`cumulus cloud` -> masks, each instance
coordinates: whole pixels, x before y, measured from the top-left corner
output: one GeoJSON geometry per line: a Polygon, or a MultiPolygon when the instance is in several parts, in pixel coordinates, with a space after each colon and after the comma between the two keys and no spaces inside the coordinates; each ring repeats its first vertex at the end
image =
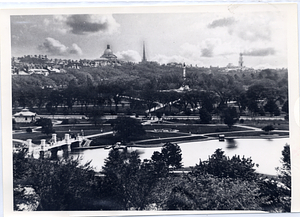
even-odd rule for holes
{"type": "Polygon", "coordinates": [[[208,28],[212,28],[221,27],[230,26],[236,22],[234,18],[232,17],[227,17],[229,18],[218,19],[213,21],[212,23],[208,24],[208,28]]]}
{"type": "Polygon", "coordinates": [[[267,40],[267,41],[271,39],[271,31],[269,27],[267,26],[259,25],[261,27],[257,28],[258,25],[251,25],[246,26],[240,25],[239,28],[235,28],[234,32],[236,33],[238,37],[246,41],[252,41],[250,42],[261,40],[267,40]]]}
{"type": "Polygon", "coordinates": [[[224,42],[222,42],[222,40],[218,38],[208,38],[196,44],[185,43],[180,46],[181,51],[180,54],[185,57],[191,59],[195,60],[199,60],[200,57],[214,57],[218,55],[222,55],[229,50],[232,51],[233,47],[228,47],[228,43],[224,42]]]}
{"type": "Polygon", "coordinates": [[[221,42],[220,39],[212,38],[204,40],[203,40],[200,45],[201,52],[201,56],[204,57],[213,57],[214,55],[214,51],[216,47],[221,46],[221,42]]]}
{"type": "Polygon", "coordinates": [[[254,49],[247,51],[243,52],[243,55],[248,56],[265,56],[274,55],[276,52],[274,48],[264,48],[260,49],[254,49]]]}
{"type": "Polygon", "coordinates": [[[117,22],[112,15],[99,15],[79,14],[74,15],[55,15],[50,18],[45,18],[43,21],[44,25],[62,34],[72,33],[76,35],[86,35],[98,33],[107,34],[112,34],[116,32],[121,25],[117,22]]]}
{"type": "Polygon", "coordinates": [[[59,41],[53,38],[52,38],[49,37],[44,40],[43,44],[39,45],[38,48],[38,49],[43,51],[49,54],[53,55],[62,56],[70,54],[73,55],[80,55],[82,54],[82,50],[81,49],[77,44],[72,44],[72,46],[71,47],[67,47],[67,46],[63,44],[59,41]]]}
{"type": "Polygon", "coordinates": [[[70,54],[81,55],[82,55],[82,50],[77,44],[73,43],[71,47],[70,47],[68,51],[70,54]]]}
{"type": "Polygon", "coordinates": [[[124,61],[133,62],[139,62],[141,61],[141,57],[139,53],[137,51],[131,50],[126,50],[128,51],[117,52],[116,55],[118,58],[119,59],[124,61]]]}
{"type": "MultiPolygon", "coordinates": [[[[228,33],[228,34],[232,36],[236,36],[242,40],[252,42],[262,40],[268,41],[271,40],[272,33],[270,25],[275,25],[270,23],[272,23],[272,18],[271,20],[269,16],[263,14],[259,14],[253,13],[252,16],[246,15],[248,16],[239,16],[238,20],[232,17],[231,17],[219,19],[213,21],[209,24],[206,26],[210,29],[218,29],[218,27],[226,27],[222,29],[225,29],[228,33]]],[[[220,31],[222,30],[218,30],[216,31],[220,31]]]]}
{"type": "Polygon", "coordinates": [[[66,18],[65,22],[68,27],[70,27],[70,31],[74,34],[82,35],[86,34],[99,32],[111,34],[116,31],[116,30],[119,26],[119,25],[113,17],[112,15],[71,15],[66,18]]]}
{"type": "Polygon", "coordinates": [[[201,51],[200,44],[195,44],[185,43],[180,46],[180,55],[182,56],[189,57],[191,59],[198,59],[201,55],[201,51]]]}

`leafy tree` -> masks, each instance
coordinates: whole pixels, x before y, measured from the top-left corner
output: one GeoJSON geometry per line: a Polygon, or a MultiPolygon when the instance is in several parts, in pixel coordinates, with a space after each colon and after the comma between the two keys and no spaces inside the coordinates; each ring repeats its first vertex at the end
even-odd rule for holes
{"type": "Polygon", "coordinates": [[[262,130],[263,130],[269,134],[269,132],[275,129],[273,125],[267,125],[263,127],[262,130]]]}
{"type": "Polygon", "coordinates": [[[282,202],[284,211],[289,212],[290,212],[291,206],[291,163],[290,150],[290,146],[287,144],[286,144],[282,152],[282,157],[281,161],[282,163],[282,167],[278,169],[279,173],[279,177],[284,185],[281,190],[282,190],[282,197],[283,201],[282,202]]]}
{"type": "Polygon", "coordinates": [[[227,178],[227,177],[235,179],[247,180],[251,181],[256,180],[257,176],[255,172],[255,163],[253,163],[251,158],[247,158],[238,156],[234,156],[231,158],[227,157],[221,149],[217,149],[209,158],[207,161],[200,161],[200,163],[193,168],[192,173],[196,176],[209,174],[221,178],[227,178]]]}
{"type": "Polygon", "coordinates": [[[261,180],[259,183],[260,187],[260,196],[262,203],[262,207],[267,210],[270,210],[278,212],[290,212],[291,208],[291,175],[290,152],[290,146],[286,143],[282,152],[282,156],[281,160],[282,164],[282,167],[276,168],[278,172],[278,178],[273,178],[261,180]]]}
{"type": "Polygon", "coordinates": [[[176,168],[177,169],[182,167],[182,155],[180,146],[179,146],[176,144],[175,144],[168,142],[162,148],[161,154],[162,156],[163,161],[165,161],[167,166],[172,168],[176,168]]]}
{"type": "Polygon", "coordinates": [[[209,113],[213,112],[214,108],[213,104],[216,103],[216,98],[217,98],[215,94],[211,92],[207,91],[201,91],[199,96],[201,101],[201,105],[203,109],[204,107],[209,113]]]}
{"type": "Polygon", "coordinates": [[[163,118],[162,117],[162,113],[160,112],[156,112],[156,117],[159,119],[163,118]]]}
{"type": "Polygon", "coordinates": [[[115,131],[116,131],[116,135],[121,141],[125,142],[125,143],[137,138],[145,134],[145,129],[144,131],[143,127],[139,121],[139,120],[133,118],[127,117],[118,117],[118,118],[114,120],[112,124],[114,132],[115,131]]]}
{"type": "Polygon", "coordinates": [[[58,104],[59,105],[63,103],[63,98],[62,91],[56,90],[52,90],[54,91],[51,91],[49,98],[50,103],[54,106],[57,111],[58,104]]]}
{"type": "Polygon", "coordinates": [[[258,106],[257,101],[252,99],[248,99],[247,102],[247,106],[250,112],[252,112],[253,115],[259,113],[260,111],[259,107],[258,106]]]}
{"type": "Polygon", "coordinates": [[[17,180],[23,179],[27,177],[28,173],[30,167],[28,162],[28,158],[26,158],[27,153],[28,149],[22,149],[22,150],[13,154],[13,175],[14,181],[17,180]]]}
{"type": "Polygon", "coordinates": [[[52,102],[48,102],[46,105],[46,109],[48,113],[49,112],[51,115],[55,115],[57,111],[57,109],[55,106],[54,107],[52,102]]]}
{"type": "Polygon", "coordinates": [[[153,201],[155,201],[158,209],[169,210],[260,210],[259,187],[254,181],[248,181],[236,179],[224,178],[219,178],[211,176],[203,176],[195,177],[187,175],[180,177],[167,177],[160,181],[154,190],[153,197],[153,201]]]}
{"type": "Polygon", "coordinates": [[[232,91],[234,87],[232,77],[228,75],[221,75],[217,77],[213,77],[212,88],[212,90],[219,98],[220,105],[227,105],[227,102],[232,99],[233,95],[232,91]]]}
{"type": "Polygon", "coordinates": [[[104,200],[109,201],[109,204],[102,206],[102,209],[119,209],[124,210],[133,209],[140,210],[144,209],[149,203],[149,199],[151,195],[153,189],[159,179],[160,175],[157,171],[152,162],[148,160],[141,162],[138,151],[129,152],[126,150],[120,150],[114,149],[111,150],[103,168],[103,174],[105,175],[102,186],[103,198],[104,200]]]}
{"type": "Polygon", "coordinates": [[[63,98],[64,100],[64,104],[67,105],[68,109],[72,111],[73,106],[76,101],[78,100],[77,97],[79,94],[79,90],[76,79],[72,79],[69,83],[66,89],[62,91],[63,98]]]}
{"type": "Polygon", "coordinates": [[[282,107],[282,111],[287,113],[288,115],[289,111],[289,108],[288,103],[289,105],[288,100],[286,100],[283,105],[282,107]]]}
{"type": "Polygon", "coordinates": [[[151,158],[151,162],[153,167],[153,170],[157,177],[162,177],[166,176],[169,171],[169,168],[166,163],[161,152],[155,151],[152,156],[151,158]]]}
{"type": "Polygon", "coordinates": [[[202,108],[199,110],[200,118],[201,123],[206,124],[210,123],[212,119],[212,115],[204,108],[202,108]]]}
{"type": "Polygon", "coordinates": [[[81,166],[79,160],[69,159],[65,159],[52,162],[45,160],[41,160],[33,164],[30,177],[33,186],[38,195],[40,195],[40,199],[39,210],[77,210],[87,210],[91,208],[93,193],[92,188],[94,176],[94,173],[88,164],[81,166]]]}
{"type": "Polygon", "coordinates": [[[33,192],[30,194],[26,193],[25,186],[28,188],[29,186],[28,178],[30,173],[31,166],[30,163],[29,158],[26,157],[28,149],[24,148],[19,151],[13,153],[13,202],[14,210],[18,211],[21,210],[36,210],[36,208],[39,202],[39,198],[38,195],[33,192]]]}
{"type": "Polygon", "coordinates": [[[26,158],[26,150],[25,152],[14,153],[13,163],[14,173],[14,201],[17,202],[20,197],[17,186],[31,186],[35,191],[39,197],[38,210],[44,211],[83,210],[88,210],[93,209],[92,201],[95,196],[93,193],[96,188],[95,176],[94,172],[88,163],[84,165],[80,165],[79,159],[64,159],[57,161],[39,160],[26,158]]]}
{"type": "Polygon", "coordinates": [[[36,121],[36,125],[38,125],[42,126],[42,133],[47,134],[47,135],[55,132],[54,128],[53,130],[53,125],[51,119],[46,118],[42,118],[36,121]]]}
{"type": "Polygon", "coordinates": [[[265,106],[264,107],[265,111],[270,113],[270,116],[277,115],[277,116],[280,115],[280,111],[275,101],[275,100],[270,98],[270,100],[269,98],[265,106]],[[279,111],[279,115],[278,113],[279,111]]]}
{"type": "Polygon", "coordinates": [[[104,115],[103,111],[97,109],[95,110],[94,110],[89,114],[90,118],[96,127],[101,121],[101,117],[104,115]]]}
{"type": "Polygon", "coordinates": [[[238,119],[238,115],[235,107],[228,107],[223,110],[223,114],[222,114],[224,121],[225,125],[226,123],[229,128],[230,128],[236,123],[238,119]]]}
{"type": "Polygon", "coordinates": [[[146,105],[148,110],[150,111],[150,110],[158,104],[156,103],[157,97],[157,91],[153,89],[151,89],[148,87],[144,89],[143,89],[141,93],[140,92],[141,96],[140,97],[142,98],[146,105]]]}
{"type": "Polygon", "coordinates": [[[239,108],[239,110],[240,116],[242,112],[246,109],[247,105],[247,101],[246,92],[245,90],[241,90],[240,93],[237,94],[236,99],[237,104],[239,108]]]}
{"type": "Polygon", "coordinates": [[[284,185],[289,189],[291,189],[291,161],[290,152],[290,148],[289,144],[287,144],[284,147],[283,151],[282,149],[282,157],[281,159],[282,167],[277,169],[279,173],[279,177],[280,177],[284,185]]]}

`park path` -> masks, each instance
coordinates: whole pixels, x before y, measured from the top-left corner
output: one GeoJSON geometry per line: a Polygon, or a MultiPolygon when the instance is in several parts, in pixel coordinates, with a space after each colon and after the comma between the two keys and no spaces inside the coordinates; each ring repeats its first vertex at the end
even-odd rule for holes
{"type": "Polygon", "coordinates": [[[113,131],[108,131],[110,132],[105,132],[91,135],[85,136],[83,137],[86,138],[90,138],[103,136],[111,134],[113,134],[113,131]]]}
{"type": "Polygon", "coordinates": [[[239,127],[240,127],[252,130],[256,131],[260,131],[263,129],[260,128],[249,126],[237,124],[233,125],[239,127]]]}

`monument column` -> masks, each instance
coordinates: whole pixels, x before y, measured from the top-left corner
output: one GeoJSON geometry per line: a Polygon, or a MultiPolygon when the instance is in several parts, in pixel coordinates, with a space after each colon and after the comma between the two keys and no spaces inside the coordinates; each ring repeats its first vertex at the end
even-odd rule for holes
{"type": "Polygon", "coordinates": [[[56,144],[57,142],[57,134],[52,134],[52,138],[53,144],[56,144]]]}
{"type": "Polygon", "coordinates": [[[40,159],[44,159],[45,149],[45,144],[46,140],[44,139],[42,139],[41,142],[40,159]]]}
{"type": "Polygon", "coordinates": [[[28,154],[29,156],[33,156],[33,150],[32,143],[32,139],[27,139],[28,149],[28,154]]]}
{"type": "Polygon", "coordinates": [[[71,151],[71,146],[70,135],[69,134],[65,134],[65,141],[68,147],[68,151],[71,151]]]}

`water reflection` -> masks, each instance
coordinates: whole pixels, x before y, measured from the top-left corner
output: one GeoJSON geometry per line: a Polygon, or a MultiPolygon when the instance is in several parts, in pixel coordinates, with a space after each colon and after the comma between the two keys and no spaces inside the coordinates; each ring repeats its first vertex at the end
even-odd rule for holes
{"type": "Polygon", "coordinates": [[[233,138],[227,138],[226,141],[227,147],[225,148],[229,149],[233,149],[237,148],[237,143],[235,139],[233,138]]]}

